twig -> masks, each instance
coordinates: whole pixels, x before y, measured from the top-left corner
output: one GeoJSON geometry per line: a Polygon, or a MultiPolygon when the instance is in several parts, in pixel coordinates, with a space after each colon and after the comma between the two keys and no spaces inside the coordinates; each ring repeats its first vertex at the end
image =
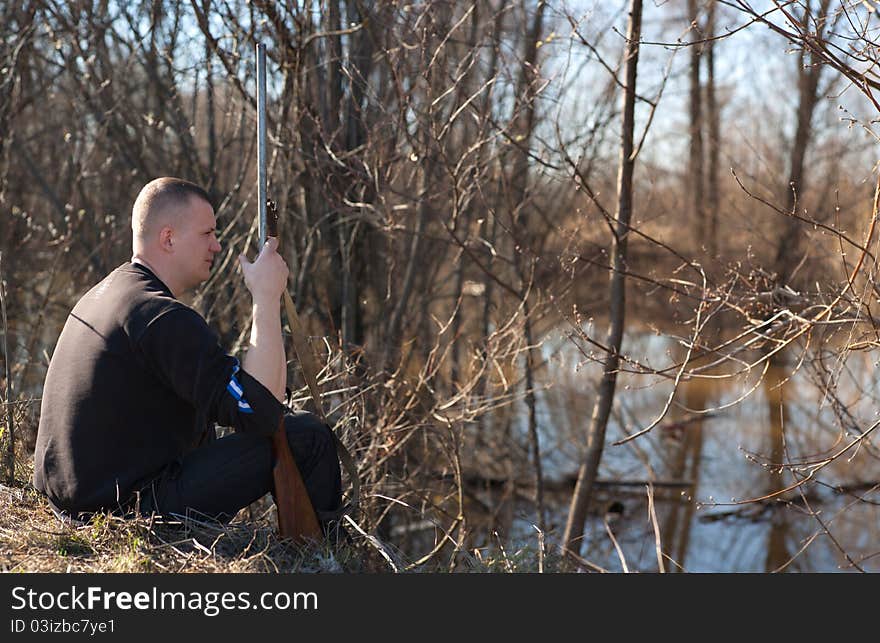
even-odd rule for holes
{"type": "Polygon", "coordinates": [[[664,566],[660,532],[654,505],[654,498],[653,487],[650,483],[646,485],[648,501],[648,510],[655,536],[655,547],[658,563],[658,568],[660,573],[667,573],[664,566]]]}
{"type": "Polygon", "coordinates": [[[508,572],[513,572],[513,567],[511,563],[504,547],[503,542],[500,537],[497,531],[493,531],[493,534],[496,538],[498,542],[499,548],[503,558],[506,567],[508,572]]]}
{"type": "Polygon", "coordinates": [[[569,558],[573,562],[583,568],[599,573],[607,573],[609,571],[585,559],[570,549],[566,549],[564,552],[565,556],[569,558]]]}
{"type": "Polygon", "coordinates": [[[538,539],[538,572],[543,574],[544,570],[544,552],[545,546],[544,537],[544,533],[541,529],[534,525],[531,526],[537,531],[538,539]]]}
{"type": "Polygon", "coordinates": [[[386,560],[389,564],[395,573],[399,573],[400,569],[403,565],[391,551],[380,541],[377,538],[366,532],[348,515],[342,516],[355,530],[366,538],[369,543],[373,545],[386,560]]]}
{"type": "Polygon", "coordinates": [[[622,550],[610,527],[607,517],[604,521],[604,525],[609,536],[611,540],[619,558],[621,562],[623,571],[625,573],[630,573],[622,550]]]}
{"type": "Polygon", "coordinates": [[[2,311],[3,341],[3,348],[5,369],[6,387],[5,404],[6,408],[7,440],[6,462],[7,474],[6,481],[9,486],[14,486],[14,420],[12,406],[10,402],[13,394],[13,386],[11,376],[7,343],[8,329],[6,307],[5,287],[2,270],[2,252],[0,252],[0,311],[2,311]]]}

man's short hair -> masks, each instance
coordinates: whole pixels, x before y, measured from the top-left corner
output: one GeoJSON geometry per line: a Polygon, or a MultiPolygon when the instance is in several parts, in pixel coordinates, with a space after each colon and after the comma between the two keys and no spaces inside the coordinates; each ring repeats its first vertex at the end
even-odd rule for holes
{"type": "Polygon", "coordinates": [[[187,205],[188,200],[193,197],[202,199],[211,205],[210,196],[203,188],[187,180],[174,177],[160,177],[146,184],[139,193],[134,203],[132,211],[132,229],[135,237],[143,239],[152,227],[161,222],[165,223],[165,216],[187,205]]]}

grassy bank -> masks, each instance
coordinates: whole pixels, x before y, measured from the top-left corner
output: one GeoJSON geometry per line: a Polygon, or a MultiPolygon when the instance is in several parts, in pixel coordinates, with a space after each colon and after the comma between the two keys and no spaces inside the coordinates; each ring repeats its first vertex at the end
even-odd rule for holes
{"type": "Polygon", "coordinates": [[[272,506],[254,516],[253,508],[243,511],[229,524],[193,520],[127,519],[102,514],[83,525],[64,524],[50,510],[44,498],[27,483],[18,483],[14,486],[0,485],[0,570],[4,573],[384,573],[395,571],[415,573],[446,573],[452,571],[503,573],[565,571],[558,557],[539,553],[532,548],[513,551],[500,550],[496,555],[476,555],[460,550],[454,569],[435,560],[422,566],[407,560],[387,545],[353,531],[334,546],[325,543],[305,548],[277,539],[272,506]]]}
{"type": "Polygon", "coordinates": [[[86,524],[80,526],[64,524],[53,515],[43,498],[28,485],[4,486],[0,487],[0,569],[4,572],[97,572],[101,573],[138,572],[150,573],[259,572],[337,572],[366,571],[368,562],[357,547],[344,544],[332,549],[327,545],[299,549],[277,539],[269,519],[237,520],[227,525],[194,520],[164,521],[143,518],[123,519],[109,515],[98,515],[86,524]]]}

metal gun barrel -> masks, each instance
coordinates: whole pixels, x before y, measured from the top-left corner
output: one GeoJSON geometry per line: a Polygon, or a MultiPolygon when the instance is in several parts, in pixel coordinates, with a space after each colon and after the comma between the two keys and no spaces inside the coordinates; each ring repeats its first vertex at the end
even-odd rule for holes
{"type": "Polygon", "coordinates": [[[266,52],[265,45],[256,43],[257,75],[257,122],[258,136],[257,147],[258,177],[257,194],[259,217],[259,246],[261,250],[265,243],[267,235],[267,168],[266,145],[266,52]]]}

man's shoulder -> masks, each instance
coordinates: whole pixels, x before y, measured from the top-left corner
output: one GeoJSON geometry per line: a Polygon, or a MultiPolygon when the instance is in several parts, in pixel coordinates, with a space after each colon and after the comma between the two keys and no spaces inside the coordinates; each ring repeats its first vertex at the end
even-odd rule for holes
{"type": "Polygon", "coordinates": [[[86,316],[95,316],[106,319],[108,315],[117,324],[122,326],[130,337],[137,339],[150,327],[162,318],[188,325],[203,323],[202,317],[194,310],[174,297],[168,287],[149,270],[137,264],[125,263],[111,272],[88,292],[83,297],[74,309],[74,314],[82,313],[86,316]],[[91,315],[86,311],[92,311],[91,315]]]}
{"type": "Polygon", "coordinates": [[[168,288],[153,273],[137,264],[124,263],[109,273],[82,296],[78,303],[79,307],[97,304],[106,305],[117,299],[134,303],[143,298],[154,298],[158,300],[171,300],[176,301],[168,288]]]}
{"type": "Polygon", "coordinates": [[[151,322],[172,312],[176,313],[173,318],[191,323],[195,322],[201,325],[206,323],[201,314],[185,303],[177,299],[160,279],[146,267],[138,263],[127,263],[116,269],[124,274],[131,287],[140,295],[134,302],[135,307],[151,322]]]}

